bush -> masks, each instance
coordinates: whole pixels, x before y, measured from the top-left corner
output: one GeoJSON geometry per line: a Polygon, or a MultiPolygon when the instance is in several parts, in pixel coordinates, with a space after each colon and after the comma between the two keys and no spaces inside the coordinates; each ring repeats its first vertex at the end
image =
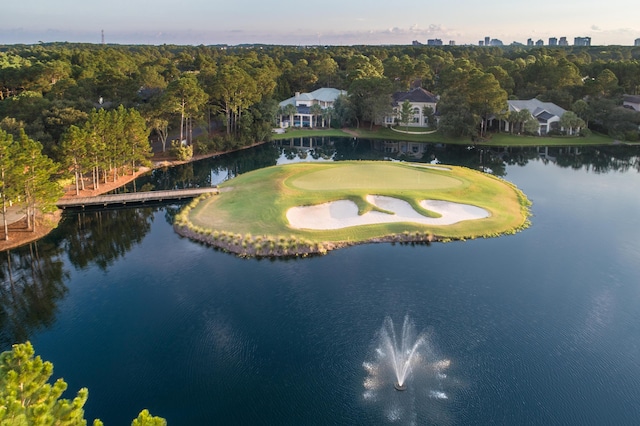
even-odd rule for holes
{"type": "Polygon", "coordinates": [[[182,145],[179,141],[175,140],[171,142],[170,154],[180,161],[186,161],[190,160],[193,156],[193,147],[186,145],[182,145]]]}
{"type": "Polygon", "coordinates": [[[579,136],[582,137],[587,137],[591,136],[592,133],[590,129],[586,128],[582,128],[580,131],[579,136]]]}

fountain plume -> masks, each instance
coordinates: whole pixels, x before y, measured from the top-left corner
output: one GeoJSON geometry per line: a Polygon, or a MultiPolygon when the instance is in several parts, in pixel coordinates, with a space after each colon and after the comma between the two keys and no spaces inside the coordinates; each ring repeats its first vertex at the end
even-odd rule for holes
{"type": "Polygon", "coordinates": [[[445,403],[449,397],[446,387],[450,381],[445,373],[450,366],[450,360],[439,357],[433,347],[431,334],[423,331],[418,334],[414,325],[409,316],[405,316],[401,329],[397,330],[390,316],[385,318],[381,327],[377,333],[370,352],[371,357],[364,361],[362,366],[366,373],[363,383],[363,400],[382,409],[387,420],[395,422],[400,419],[413,421],[420,418],[425,420],[442,418],[446,409],[445,403]]]}

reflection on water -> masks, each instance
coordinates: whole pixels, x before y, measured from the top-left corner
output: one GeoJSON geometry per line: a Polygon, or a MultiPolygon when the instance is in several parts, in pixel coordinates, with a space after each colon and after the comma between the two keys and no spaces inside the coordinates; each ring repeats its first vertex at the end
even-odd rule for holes
{"type": "Polygon", "coordinates": [[[140,243],[150,229],[153,218],[153,213],[159,208],[128,208],[113,210],[105,210],[69,212],[56,232],[62,235],[60,243],[62,249],[67,253],[72,264],[77,268],[84,268],[93,263],[104,270],[117,259],[122,257],[136,244],[140,243]]]}
{"type": "Polygon", "coordinates": [[[407,246],[363,245],[323,257],[282,262],[237,259],[176,236],[170,225],[180,205],[66,213],[60,227],[44,240],[0,255],[0,343],[5,350],[12,343],[30,339],[74,388],[88,386],[92,393],[87,406],[88,417],[100,417],[108,424],[122,424],[146,405],[174,425],[206,424],[213,418],[225,424],[422,424],[427,417],[437,424],[635,424],[640,413],[639,318],[638,219],[638,147],[620,146],[568,148],[505,148],[427,144],[413,154],[413,145],[394,142],[328,138],[291,144],[280,142],[175,168],[154,171],[136,182],[137,190],[212,185],[253,169],[294,161],[336,161],[362,158],[444,162],[487,170],[515,181],[534,201],[533,227],[517,236],[420,248],[407,246]],[[439,347],[448,357],[430,365],[430,380],[438,386],[426,386],[414,401],[383,405],[379,398],[413,397],[387,386],[379,389],[379,378],[369,373],[376,362],[366,351],[372,333],[385,315],[403,315],[405,310],[420,324],[435,329],[439,347]]]}
{"type": "Polygon", "coordinates": [[[5,350],[13,344],[28,340],[33,332],[49,326],[54,322],[58,302],[63,298],[67,291],[65,284],[68,274],[61,259],[62,249],[55,245],[42,241],[32,243],[14,250],[9,250],[0,254],[0,350],[5,350]]]}

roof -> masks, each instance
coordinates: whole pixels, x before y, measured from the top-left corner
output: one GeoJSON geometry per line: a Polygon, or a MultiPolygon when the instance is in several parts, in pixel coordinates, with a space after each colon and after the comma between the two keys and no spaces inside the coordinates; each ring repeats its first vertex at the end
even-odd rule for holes
{"type": "Polygon", "coordinates": [[[346,91],[333,88],[321,88],[316,90],[309,93],[300,93],[296,96],[287,99],[279,103],[279,106],[283,107],[289,104],[295,105],[296,101],[302,100],[307,101],[311,101],[332,102],[336,100],[338,96],[342,95],[342,94],[346,95],[346,91]]]}
{"type": "Polygon", "coordinates": [[[623,95],[624,102],[626,102],[640,104],[640,95],[623,95]]]}
{"type": "Polygon", "coordinates": [[[339,95],[344,94],[346,95],[346,91],[333,88],[320,88],[308,94],[314,97],[313,99],[325,102],[332,102],[336,100],[339,95]]]}
{"type": "Polygon", "coordinates": [[[554,117],[554,115],[546,111],[542,111],[542,112],[536,115],[535,116],[539,119],[537,120],[547,122],[550,118],[554,117]]]}
{"type": "Polygon", "coordinates": [[[543,102],[535,98],[527,100],[508,100],[509,111],[520,111],[526,108],[535,117],[547,120],[553,116],[562,117],[566,110],[551,102],[543,102]]]}
{"type": "Polygon", "coordinates": [[[438,99],[434,94],[420,87],[411,90],[407,92],[397,92],[393,94],[393,98],[394,104],[398,105],[402,103],[406,100],[412,103],[437,103],[438,99]]]}

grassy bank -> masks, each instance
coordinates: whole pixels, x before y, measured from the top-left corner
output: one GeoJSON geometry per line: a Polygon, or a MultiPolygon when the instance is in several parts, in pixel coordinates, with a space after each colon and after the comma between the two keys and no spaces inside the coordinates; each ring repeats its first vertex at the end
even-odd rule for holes
{"type": "MultiPolygon", "coordinates": [[[[414,134],[397,132],[387,128],[382,127],[371,130],[363,128],[358,129],[352,128],[340,130],[336,129],[292,129],[282,134],[274,134],[272,140],[278,140],[305,137],[331,136],[336,137],[356,137],[368,139],[380,139],[401,141],[469,145],[474,143],[469,137],[457,138],[450,137],[438,132],[427,134],[414,134]]],[[[613,144],[614,140],[607,136],[594,133],[588,137],[564,136],[524,136],[505,133],[496,133],[490,135],[485,141],[475,142],[479,145],[496,146],[570,146],[593,145],[606,145],[613,144]]],[[[398,130],[404,130],[401,126],[398,130]]]]}
{"type": "Polygon", "coordinates": [[[360,162],[300,163],[271,167],[244,174],[220,186],[220,194],[194,201],[176,217],[175,228],[181,234],[242,255],[296,255],[312,253],[323,253],[334,248],[371,241],[423,241],[491,237],[515,232],[527,226],[529,200],[516,187],[493,176],[460,167],[435,169],[408,163],[360,162]],[[486,209],[490,214],[488,218],[460,222],[445,226],[430,226],[407,222],[365,225],[332,230],[295,229],[289,226],[286,216],[287,209],[299,206],[311,206],[333,201],[347,199],[355,202],[361,214],[374,209],[381,211],[366,200],[366,195],[383,195],[405,200],[424,216],[438,216],[435,212],[423,211],[418,207],[421,200],[430,199],[469,204],[486,209]]]}

